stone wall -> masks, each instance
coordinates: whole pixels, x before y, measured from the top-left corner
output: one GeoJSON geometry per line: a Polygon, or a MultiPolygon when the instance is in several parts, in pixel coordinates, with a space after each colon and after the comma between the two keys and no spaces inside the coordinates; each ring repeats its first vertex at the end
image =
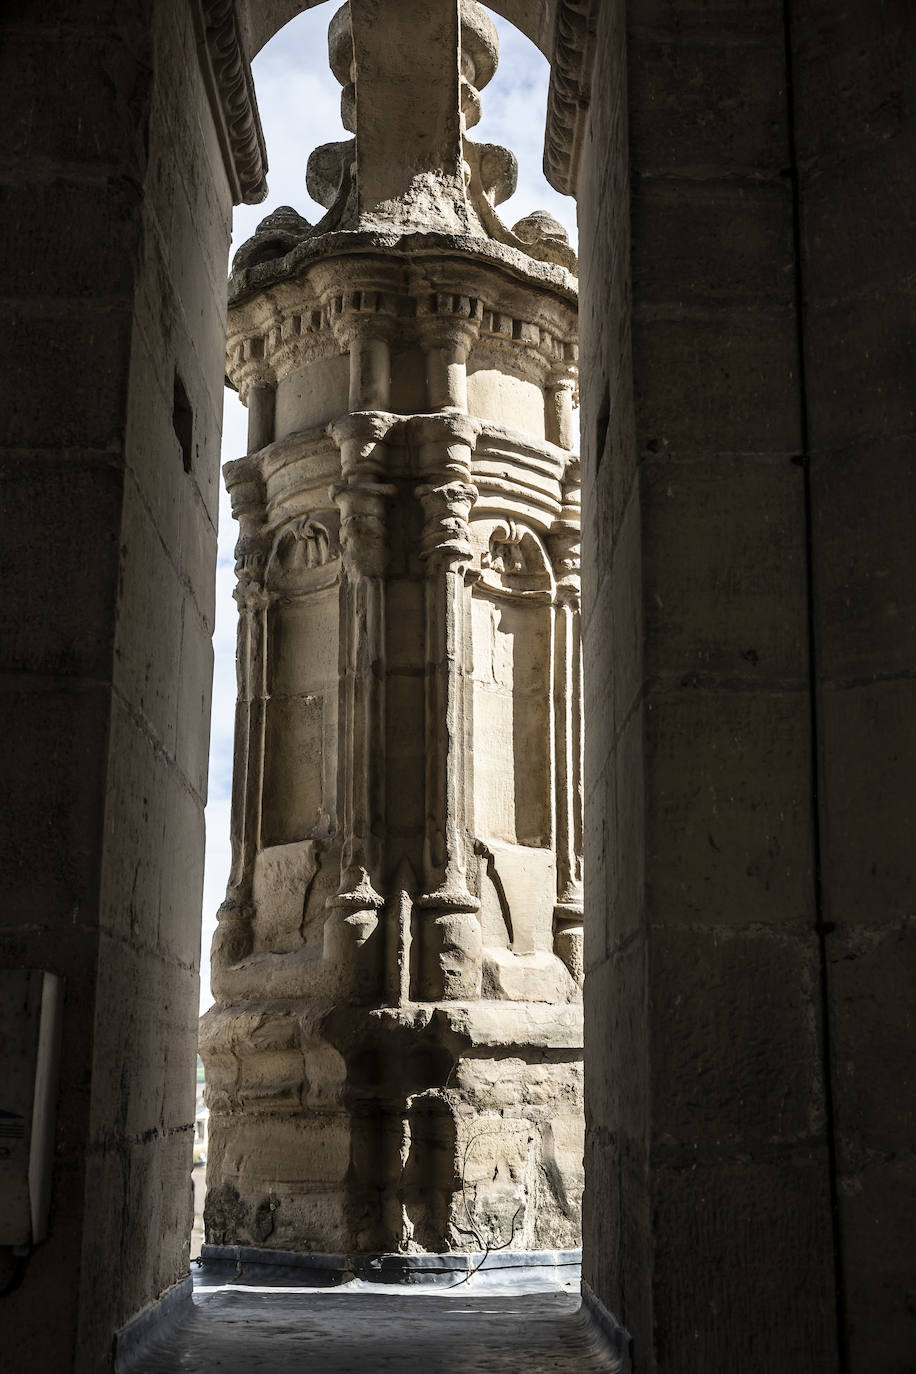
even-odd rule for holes
{"type": "Polygon", "coordinates": [[[49,1238],[25,1261],[21,1284],[3,1299],[4,1367],[13,1370],[108,1368],[114,1330],[187,1273],[204,802],[206,778],[229,194],[197,62],[191,10],[183,4],[82,5],[31,5],[0,38],[7,117],[3,177],[10,235],[5,246],[5,448],[2,458],[3,573],[0,609],[4,654],[3,861],[6,883],[0,958],[5,966],[49,968],[64,978],[63,1056],[49,1238]],[[174,428],[184,412],[186,454],[174,428]]]}
{"type": "Polygon", "coordinates": [[[912,1199],[912,1057],[897,1037],[907,965],[912,796],[912,584],[902,560],[913,509],[911,348],[905,219],[895,209],[914,132],[897,96],[913,31],[900,6],[834,8],[808,2],[794,7],[792,24],[772,5],[601,6],[589,130],[581,168],[582,356],[593,363],[583,382],[587,908],[605,907],[604,931],[586,926],[587,1188],[585,1206],[586,1281],[632,1333],[635,1368],[902,1371],[913,1343],[903,1240],[912,1199]]]}
{"type": "Polygon", "coordinates": [[[798,182],[799,276],[809,468],[811,614],[816,702],[821,908],[829,1023],[841,1310],[852,1374],[888,1374],[908,1367],[916,1347],[912,1243],[916,1189],[916,1087],[910,1010],[916,965],[913,915],[916,898],[914,769],[916,765],[916,587],[911,550],[916,504],[913,249],[912,228],[916,114],[904,94],[916,82],[916,14],[903,2],[841,8],[810,1],[794,6],[790,31],[795,153],[798,182]]]}

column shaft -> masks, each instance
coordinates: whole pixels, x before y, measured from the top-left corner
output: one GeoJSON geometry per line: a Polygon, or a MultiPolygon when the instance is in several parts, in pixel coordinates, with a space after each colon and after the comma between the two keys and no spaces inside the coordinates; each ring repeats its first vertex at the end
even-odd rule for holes
{"type": "Polygon", "coordinates": [[[273,442],[275,422],[275,387],[267,383],[258,383],[251,386],[248,392],[248,453],[255,453],[273,442]]]}

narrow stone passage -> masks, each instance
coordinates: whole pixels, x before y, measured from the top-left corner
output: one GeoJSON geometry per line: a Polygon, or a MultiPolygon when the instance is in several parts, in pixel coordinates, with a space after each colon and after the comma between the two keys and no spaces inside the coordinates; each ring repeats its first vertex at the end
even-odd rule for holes
{"type": "Polygon", "coordinates": [[[579,1296],[571,1291],[500,1292],[416,1289],[408,1292],[368,1287],[325,1290],[257,1287],[231,1284],[211,1290],[199,1286],[192,1312],[162,1341],[131,1366],[131,1374],[174,1374],[186,1370],[241,1374],[263,1371],[275,1374],[320,1370],[322,1374],[374,1374],[378,1371],[414,1371],[418,1374],[504,1374],[553,1372],[557,1374],[612,1374],[618,1367],[579,1310],[579,1296]]]}

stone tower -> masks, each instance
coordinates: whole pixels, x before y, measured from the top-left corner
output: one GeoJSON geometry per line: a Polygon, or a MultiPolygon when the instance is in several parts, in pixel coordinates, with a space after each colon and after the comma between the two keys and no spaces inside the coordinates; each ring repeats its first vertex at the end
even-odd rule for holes
{"type": "Polygon", "coordinates": [[[582,1164],[582,1027],[581,748],[578,461],[572,451],[577,328],[575,257],[559,224],[538,213],[507,230],[493,209],[515,189],[515,158],[505,149],[467,139],[497,60],[496,30],[475,0],[350,0],[330,22],[330,55],[350,140],[318,148],[308,163],[308,190],[328,211],[315,227],[287,207],[272,213],[237,254],[230,283],[228,374],[249,408],[249,453],[224,469],[241,535],[237,544],[238,690],[232,823],[233,866],[211,958],[215,1006],[201,1023],[210,1107],[208,1241],[349,1254],[578,1246],[582,1164]]]}

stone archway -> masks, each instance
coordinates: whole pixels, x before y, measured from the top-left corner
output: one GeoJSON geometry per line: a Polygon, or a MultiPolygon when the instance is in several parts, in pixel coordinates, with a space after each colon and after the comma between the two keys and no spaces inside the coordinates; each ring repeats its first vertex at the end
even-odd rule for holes
{"type": "MultiPolygon", "coordinates": [[[[239,7],[239,16],[244,52],[247,60],[251,61],[264,44],[298,14],[324,0],[243,0],[239,7]]],[[[495,0],[489,6],[528,37],[550,61],[558,0],[495,0]]],[[[573,5],[570,10],[584,7],[573,5]]],[[[559,0],[561,7],[566,0],[559,0]]]]}
{"type": "Polygon", "coordinates": [[[561,227],[542,212],[509,229],[494,209],[516,189],[514,153],[472,137],[498,58],[498,34],[484,12],[467,3],[440,18],[428,7],[343,6],[330,21],[330,65],[344,88],[341,118],[353,137],[313,152],[307,185],[328,212],[314,227],[289,207],[270,214],[233,260],[227,373],[249,408],[249,456],[225,468],[242,537],[237,552],[240,675],[232,830],[234,861],[213,952],[214,1008],[203,1018],[201,1048],[209,1083],[211,1240],[352,1254],[473,1248],[463,1177],[472,1167],[476,1237],[538,1254],[578,1246],[581,1181],[581,659],[577,482],[572,405],[576,377],[575,258],[561,227]],[[439,1230],[421,1219],[424,1167],[441,1202],[439,1230]],[[267,1241],[258,1220],[268,1197],[273,1224],[267,1241]],[[386,1141],[373,1174],[369,1139],[386,1141]],[[449,1130],[429,1133],[434,1107],[449,1130]],[[379,1064],[375,1083],[357,1064],[379,1064]]]}

